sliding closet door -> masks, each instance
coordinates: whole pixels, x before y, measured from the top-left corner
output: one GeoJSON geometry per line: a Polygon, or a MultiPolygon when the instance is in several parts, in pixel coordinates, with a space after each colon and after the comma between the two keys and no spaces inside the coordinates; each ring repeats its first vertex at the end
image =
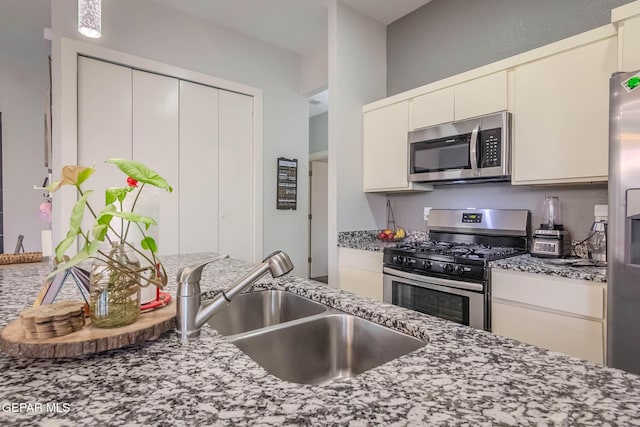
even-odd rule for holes
{"type": "Polygon", "coordinates": [[[157,241],[160,254],[177,254],[179,250],[179,197],[178,154],[178,89],[179,83],[177,79],[135,70],[133,74],[133,159],[145,164],[165,178],[174,189],[173,194],[147,185],[136,207],[136,212],[156,219],[159,226],[151,228],[151,234],[157,241]]]}
{"type": "MultiPolygon", "coordinates": [[[[132,158],[132,69],[84,57],[78,57],[78,165],[89,166],[95,162],[95,173],[82,187],[95,190],[89,197],[89,201],[95,210],[100,211],[104,207],[105,199],[104,190],[108,187],[123,186],[122,173],[113,165],[103,163],[110,157],[132,158]]],[[[90,230],[94,220],[86,213],[82,230],[90,230]]]]}
{"type": "Polygon", "coordinates": [[[183,81],[180,81],[180,153],[179,157],[180,185],[179,201],[180,205],[180,253],[218,252],[218,162],[218,90],[210,87],[183,81]]]}
{"type": "Polygon", "coordinates": [[[227,253],[233,258],[240,259],[248,262],[252,262],[251,239],[253,235],[253,211],[252,206],[253,194],[252,179],[254,167],[253,147],[253,97],[226,91],[220,90],[219,107],[219,154],[220,158],[219,179],[219,225],[220,229],[219,244],[219,252],[227,253]]]}

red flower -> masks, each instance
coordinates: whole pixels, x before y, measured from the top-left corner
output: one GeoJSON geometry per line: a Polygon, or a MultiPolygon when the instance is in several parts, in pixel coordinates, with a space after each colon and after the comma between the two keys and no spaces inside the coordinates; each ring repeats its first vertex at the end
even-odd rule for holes
{"type": "Polygon", "coordinates": [[[128,177],[127,180],[127,185],[131,187],[137,187],[138,181],[130,177],[128,177]]]}

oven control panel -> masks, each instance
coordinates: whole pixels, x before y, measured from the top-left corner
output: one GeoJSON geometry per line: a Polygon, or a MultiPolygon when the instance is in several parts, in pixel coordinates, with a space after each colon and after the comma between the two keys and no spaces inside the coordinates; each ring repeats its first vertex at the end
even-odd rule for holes
{"type": "Polygon", "coordinates": [[[475,213],[463,212],[462,214],[462,218],[461,222],[464,223],[473,223],[478,224],[482,223],[483,214],[480,212],[475,213]]]}
{"type": "Polygon", "coordinates": [[[436,275],[440,277],[449,277],[455,280],[464,279],[484,280],[485,268],[477,265],[469,265],[430,259],[425,259],[418,257],[393,254],[385,254],[384,261],[385,265],[389,267],[399,267],[404,270],[411,271],[416,274],[429,275],[436,275]]]}

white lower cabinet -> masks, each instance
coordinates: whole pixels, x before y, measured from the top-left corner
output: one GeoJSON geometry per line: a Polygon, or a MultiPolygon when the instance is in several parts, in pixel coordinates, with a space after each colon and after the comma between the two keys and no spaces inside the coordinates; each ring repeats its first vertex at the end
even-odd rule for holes
{"type": "Polygon", "coordinates": [[[357,295],[371,298],[380,301],[383,299],[383,253],[346,248],[339,248],[339,267],[338,274],[339,288],[357,295]]]}
{"type": "Polygon", "coordinates": [[[491,273],[492,297],[492,332],[510,338],[598,363],[604,363],[605,347],[605,285],[600,283],[555,277],[539,274],[502,270],[493,268],[491,273]]]}

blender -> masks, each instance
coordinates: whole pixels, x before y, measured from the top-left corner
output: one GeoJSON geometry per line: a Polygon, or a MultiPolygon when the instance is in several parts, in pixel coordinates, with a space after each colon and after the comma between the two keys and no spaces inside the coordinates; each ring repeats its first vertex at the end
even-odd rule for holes
{"type": "Polygon", "coordinates": [[[571,251],[571,243],[568,231],[563,228],[562,224],[560,203],[558,196],[545,196],[543,208],[543,222],[538,229],[534,230],[530,252],[532,256],[554,258],[562,258],[570,255],[571,251]]]}

